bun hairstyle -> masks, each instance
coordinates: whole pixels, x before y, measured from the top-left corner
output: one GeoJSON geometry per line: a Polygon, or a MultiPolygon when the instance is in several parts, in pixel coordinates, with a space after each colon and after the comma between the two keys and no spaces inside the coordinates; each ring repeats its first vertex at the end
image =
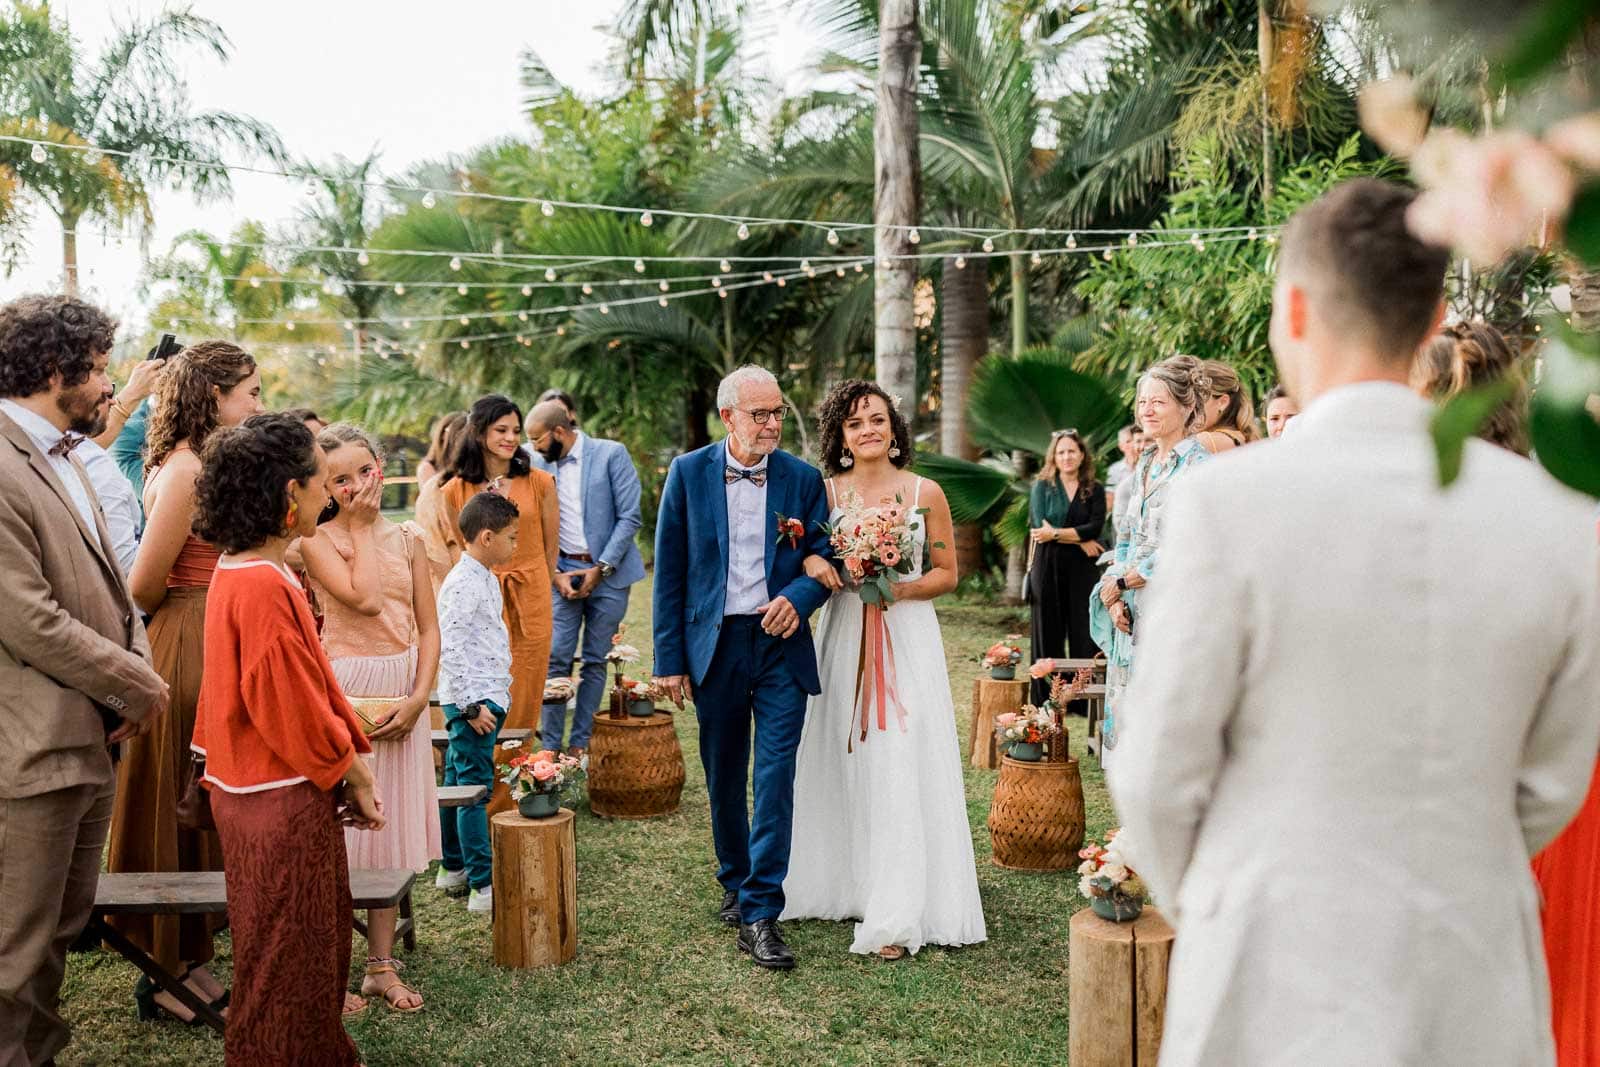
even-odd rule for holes
{"type": "Polygon", "coordinates": [[[1528,395],[1520,361],[1502,334],[1493,326],[1478,320],[1448,325],[1419,350],[1411,372],[1411,384],[1416,391],[1435,400],[1443,400],[1469,389],[1508,377],[1516,383],[1513,395],[1493,413],[1478,435],[1484,439],[1521,455],[1528,455],[1530,448],[1526,428],[1528,395]]]}
{"type": "Polygon", "coordinates": [[[1218,424],[1218,428],[1232,429],[1241,434],[1247,444],[1257,438],[1255,414],[1252,400],[1236,370],[1226,363],[1214,360],[1207,360],[1202,364],[1212,397],[1226,395],[1230,400],[1218,424]]]}
{"type": "Polygon", "coordinates": [[[1204,406],[1212,394],[1212,385],[1204,364],[1193,356],[1177,355],[1161,361],[1144,372],[1138,381],[1141,386],[1147,381],[1159,382],[1166,387],[1176,403],[1186,410],[1185,434],[1191,434],[1203,428],[1204,406]]]}

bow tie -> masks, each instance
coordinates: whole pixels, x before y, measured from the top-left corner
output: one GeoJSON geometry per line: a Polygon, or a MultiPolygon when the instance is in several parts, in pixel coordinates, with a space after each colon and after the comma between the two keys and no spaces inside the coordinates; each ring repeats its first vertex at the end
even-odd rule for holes
{"type": "Polygon", "coordinates": [[[67,432],[48,450],[48,454],[53,457],[66,457],[77,447],[88,439],[83,435],[71,432],[67,432]]]}
{"type": "Polygon", "coordinates": [[[725,465],[725,483],[730,485],[742,479],[748,480],[757,487],[765,487],[768,472],[766,468],[752,469],[742,468],[729,465],[725,465]]]}

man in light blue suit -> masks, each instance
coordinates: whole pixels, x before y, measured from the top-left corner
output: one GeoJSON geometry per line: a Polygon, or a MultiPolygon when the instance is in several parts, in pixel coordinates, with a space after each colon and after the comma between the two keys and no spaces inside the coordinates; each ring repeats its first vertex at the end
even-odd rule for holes
{"type": "MultiPolygon", "coordinates": [[[[644,566],[634,538],[641,525],[639,478],[627,449],[619,443],[588,437],[576,429],[570,411],[557,399],[536,404],[524,423],[533,465],[555,478],[560,512],[558,575],[556,579],[549,677],[568,677],[581,644],[582,671],[568,744],[570,752],[580,756],[588,748],[594,717],[606,689],[606,655],[628,608],[630,586],[644,577],[644,566]]],[[[542,710],[540,733],[544,747],[560,752],[566,720],[566,703],[547,703],[542,710]]]]}
{"type": "Polygon", "coordinates": [[[723,899],[718,918],[739,928],[738,947],[764,968],[786,971],[795,961],[777,926],[789,860],[796,756],[809,695],[821,690],[808,619],[827,599],[827,589],[804,573],[807,555],[829,557],[826,492],[818,470],[778,448],[786,406],[777,380],[766,370],[749,365],[732,372],[720,385],[717,401],[728,439],[677,458],[669,470],[657,523],[653,621],[656,682],[680,705],[692,694],[700,727],[700,754],[706,774],[723,899]],[[754,808],[747,807],[747,778],[752,784],[754,808]],[[800,524],[791,538],[786,519],[800,524]]]}

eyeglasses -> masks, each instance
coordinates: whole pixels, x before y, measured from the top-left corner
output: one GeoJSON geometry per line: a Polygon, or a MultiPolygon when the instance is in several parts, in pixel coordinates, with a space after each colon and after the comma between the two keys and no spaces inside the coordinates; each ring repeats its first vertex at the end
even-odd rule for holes
{"type": "Polygon", "coordinates": [[[749,416],[758,425],[765,425],[770,421],[782,422],[785,416],[785,408],[777,408],[757,410],[739,409],[749,416]]]}
{"type": "Polygon", "coordinates": [[[1052,440],[1065,436],[1078,436],[1078,431],[1076,428],[1058,429],[1052,433],[1052,440]]]}

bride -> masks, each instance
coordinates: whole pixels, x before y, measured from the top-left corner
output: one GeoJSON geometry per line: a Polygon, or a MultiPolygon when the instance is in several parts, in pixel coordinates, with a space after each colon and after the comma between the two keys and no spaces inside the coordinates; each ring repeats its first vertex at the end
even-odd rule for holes
{"type": "Polygon", "coordinates": [[[870,634],[864,602],[828,563],[815,556],[807,572],[834,591],[818,626],[818,654],[822,693],[809,702],[797,758],[793,830],[784,919],[857,919],[851,951],[894,960],[927,944],[964,945],[986,940],[961,770],[954,711],[940,630],[931,600],[953,589],[957,580],[950,509],[938,484],[910,474],[911,445],[908,428],[881,388],[859,379],[836,386],[821,406],[820,429],[832,522],[840,520],[843,502],[858,497],[871,506],[901,500],[917,523],[911,575],[894,575],[894,602],[883,611],[891,669],[886,690],[899,698],[893,714],[862,717],[858,702],[858,676],[873,669],[862,640],[870,634]],[[931,567],[923,574],[923,553],[931,556],[931,567]]]}

